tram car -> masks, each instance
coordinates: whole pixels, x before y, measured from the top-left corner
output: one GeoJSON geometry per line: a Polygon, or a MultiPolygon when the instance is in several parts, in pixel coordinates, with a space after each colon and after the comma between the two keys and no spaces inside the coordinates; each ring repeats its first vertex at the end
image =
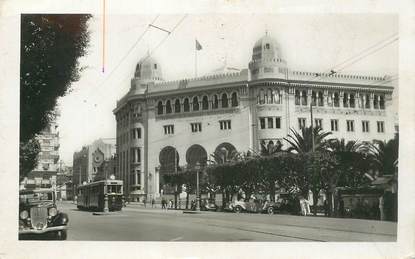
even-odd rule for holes
{"type": "Polygon", "coordinates": [[[123,191],[123,180],[102,180],[100,181],[88,183],[78,187],[77,190],[78,196],[77,201],[77,205],[78,209],[83,210],[100,211],[104,211],[105,203],[105,196],[107,196],[108,202],[108,207],[109,211],[119,211],[122,209],[124,200],[123,191]]]}

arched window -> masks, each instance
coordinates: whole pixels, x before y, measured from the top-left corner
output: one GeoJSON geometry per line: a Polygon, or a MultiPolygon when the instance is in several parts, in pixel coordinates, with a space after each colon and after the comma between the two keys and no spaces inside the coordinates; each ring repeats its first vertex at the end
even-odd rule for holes
{"type": "Polygon", "coordinates": [[[316,106],[317,100],[316,92],[314,91],[312,91],[311,101],[311,105],[314,106],[316,106]]]}
{"type": "Polygon", "coordinates": [[[281,94],[279,89],[278,88],[275,92],[274,90],[274,103],[279,104],[281,104],[281,94]]]}
{"type": "Polygon", "coordinates": [[[301,95],[301,101],[302,105],[307,105],[307,93],[304,89],[301,93],[302,97],[301,95]]]}
{"type": "Polygon", "coordinates": [[[228,98],[226,93],[223,93],[222,96],[222,108],[227,108],[228,106],[228,98]]]}
{"type": "Polygon", "coordinates": [[[365,108],[370,109],[371,105],[370,104],[370,95],[368,94],[366,94],[365,99],[365,108]]]}
{"type": "Polygon", "coordinates": [[[379,103],[380,109],[385,109],[385,99],[383,95],[382,96],[381,94],[379,103]]]}
{"type": "Polygon", "coordinates": [[[377,109],[379,108],[378,95],[374,95],[373,102],[373,106],[376,110],[377,109]]]}
{"type": "Polygon", "coordinates": [[[300,91],[299,90],[295,90],[295,105],[300,105],[300,91]]]}
{"type": "Polygon", "coordinates": [[[355,95],[354,94],[350,94],[349,97],[349,106],[352,108],[356,107],[355,106],[355,95]]]}
{"type": "Polygon", "coordinates": [[[175,110],[174,108],[175,113],[179,113],[181,109],[180,101],[181,100],[177,99],[175,101],[175,110]]]}
{"type": "Polygon", "coordinates": [[[272,104],[273,102],[273,93],[272,89],[268,89],[267,92],[267,102],[268,104],[272,104]]]}
{"type": "Polygon", "coordinates": [[[336,92],[334,94],[334,101],[333,99],[334,105],[335,107],[339,107],[339,94],[340,93],[336,92]]]}
{"type": "Polygon", "coordinates": [[[167,100],[166,105],[166,114],[168,114],[172,113],[171,101],[169,100],[167,100]]]}
{"type": "Polygon", "coordinates": [[[343,95],[343,107],[349,107],[348,96],[347,92],[346,94],[345,92],[343,95]]]}
{"type": "Polygon", "coordinates": [[[323,92],[319,91],[318,94],[318,106],[324,106],[323,97],[323,92]]]}
{"type": "Polygon", "coordinates": [[[189,112],[190,110],[189,99],[187,98],[184,99],[184,105],[183,103],[184,108],[184,112],[189,112]]]}
{"type": "Polygon", "coordinates": [[[263,89],[260,89],[259,94],[259,104],[264,104],[265,102],[265,93],[263,89]]]}
{"type": "Polygon", "coordinates": [[[158,104],[157,108],[158,112],[158,116],[159,115],[163,114],[163,105],[162,101],[159,101],[158,104]]]}
{"type": "Polygon", "coordinates": [[[213,109],[217,109],[219,105],[218,95],[217,97],[216,93],[213,97],[213,102],[212,107],[213,109]]]}
{"type": "Polygon", "coordinates": [[[238,106],[238,104],[237,93],[235,92],[233,92],[231,98],[231,103],[232,107],[234,107],[238,106]]]}
{"type": "Polygon", "coordinates": [[[199,109],[199,104],[198,97],[195,96],[193,99],[192,103],[193,105],[193,111],[198,111],[199,109]]]}
{"type": "Polygon", "coordinates": [[[209,107],[208,98],[207,96],[203,96],[202,101],[202,110],[208,110],[209,107]]]}

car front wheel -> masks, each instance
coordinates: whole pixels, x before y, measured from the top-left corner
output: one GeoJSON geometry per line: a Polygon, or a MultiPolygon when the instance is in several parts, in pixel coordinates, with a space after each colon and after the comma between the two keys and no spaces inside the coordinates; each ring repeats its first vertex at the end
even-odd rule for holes
{"type": "Polygon", "coordinates": [[[67,231],[65,230],[60,230],[62,231],[57,231],[56,234],[58,240],[66,240],[67,238],[67,231]]]}
{"type": "Polygon", "coordinates": [[[269,215],[273,215],[274,213],[274,208],[273,207],[269,207],[267,210],[267,212],[269,215]]]}
{"type": "Polygon", "coordinates": [[[240,206],[236,206],[234,209],[235,213],[241,213],[242,212],[242,208],[240,206]]]}

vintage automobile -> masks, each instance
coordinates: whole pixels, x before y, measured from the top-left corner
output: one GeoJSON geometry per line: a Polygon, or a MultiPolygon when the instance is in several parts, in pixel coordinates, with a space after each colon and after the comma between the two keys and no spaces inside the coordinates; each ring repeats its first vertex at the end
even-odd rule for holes
{"type": "Polygon", "coordinates": [[[22,190],[19,194],[19,239],[33,239],[37,239],[33,236],[51,236],[60,240],[65,240],[67,236],[67,230],[68,218],[67,214],[61,212],[57,209],[54,190],[49,189],[37,189],[33,190],[22,190]]]}
{"type": "Polygon", "coordinates": [[[244,201],[240,200],[241,201],[235,201],[231,203],[230,202],[229,209],[237,213],[243,212],[260,213],[267,213],[271,215],[278,211],[281,204],[277,202],[273,202],[257,200],[244,201]]]}
{"type": "Polygon", "coordinates": [[[218,208],[219,207],[215,204],[214,200],[207,200],[205,199],[201,201],[201,206],[200,204],[201,210],[206,211],[216,211],[218,208]]]}

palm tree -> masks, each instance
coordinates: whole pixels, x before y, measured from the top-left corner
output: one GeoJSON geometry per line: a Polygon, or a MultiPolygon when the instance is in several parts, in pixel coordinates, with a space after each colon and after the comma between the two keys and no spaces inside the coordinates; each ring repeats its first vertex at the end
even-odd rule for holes
{"type": "Polygon", "coordinates": [[[276,154],[280,152],[282,152],[282,144],[278,139],[277,142],[275,144],[271,141],[267,144],[269,145],[265,145],[265,142],[261,143],[260,157],[261,156],[271,156],[276,154]]]}
{"type": "Polygon", "coordinates": [[[323,132],[320,127],[315,127],[311,130],[311,126],[309,127],[303,127],[300,133],[295,130],[291,128],[291,133],[284,139],[292,146],[287,149],[288,153],[294,151],[297,153],[305,153],[309,152],[313,150],[313,140],[312,136],[314,133],[314,151],[321,151],[326,150],[327,144],[325,140],[326,137],[332,134],[331,132],[323,132]]]}
{"type": "Polygon", "coordinates": [[[397,134],[394,139],[387,141],[374,140],[370,147],[370,152],[372,156],[374,164],[374,168],[378,171],[380,175],[385,175],[383,174],[389,175],[395,173],[395,164],[398,159],[399,147],[399,137],[397,134]]]}
{"type": "Polygon", "coordinates": [[[214,152],[214,153],[210,155],[213,159],[214,160],[209,160],[207,161],[213,164],[224,164],[229,162],[233,162],[242,160],[244,158],[243,154],[237,151],[238,150],[233,150],[230,152],[225,148],[221,149],[223,150],[218,150],[214,152]]]}
{"type": "MultiPolygon", "coordinates": [[[[335,169],[325,179],[328,184],[325,189],[325,190],[331,200],[332,194],[336,187],[342,186],[345,187],[357,187],[369,182],[369,178],[365,177],[366,173],[369,171],[370,160],[367,151],[368,151],[368,147],[367,143],[352,140],[347,142],[343,139],[332,139],[328,141],[328,150],[333,153],[334,153],[338,161],[338,163],[335,169]]],[[[331,208],[331,202],[329,202],[330,211],[330,215],[333,208],[331,208]]]]}

